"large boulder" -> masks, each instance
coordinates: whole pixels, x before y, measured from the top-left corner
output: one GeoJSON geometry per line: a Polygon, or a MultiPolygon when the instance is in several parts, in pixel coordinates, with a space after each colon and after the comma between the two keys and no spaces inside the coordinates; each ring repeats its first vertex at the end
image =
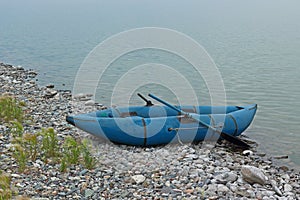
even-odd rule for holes
{"type": "Polygon", "coordinates": [[[262,185],[265,185],[268,179],[262,171],[258,168],[253,166],[245,165],[241,167],[241,173],[243,177],[244,180],[251,184],[258,183],[262,185]]]}

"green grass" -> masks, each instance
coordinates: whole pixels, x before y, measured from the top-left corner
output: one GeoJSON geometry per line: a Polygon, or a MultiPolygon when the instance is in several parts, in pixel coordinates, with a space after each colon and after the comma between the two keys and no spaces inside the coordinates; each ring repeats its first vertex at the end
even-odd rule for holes
{"type": "Polygon", "coordinates": [[[67,166],[74,164],[82,164],[85,168],[90,169],[94,168],[96,163],[95,159],[92,155],[90,149],[91,151],[91,147],[86,139],[81,144],[81,141],[76,141],[73,137],[69,136],[65,140],[62,151],[63,155],[64,155],[62,159],[61,166],[61,171],[66,171],[67,166]]]}
{"type": "Polygon", "coordinates": [[[36,159],[40,159],[49,164],[60,164],[60,171],[66,172],[69,166],[74,165],[82,165],[88,169],[93,169],[96,164],[96,159],[92,155],[91,151],[92,145],[88,140],[80,141],[76,141],[73,137],[69,136],[64,139],[60,144],[57,134],[53,128],[42,129],[40,132],[34,134],[32,133],[22,133],[23,129],[22,125],[18,124],[17,134],[13,133],[14,137],[12,150],[13,156],[16,160],[18,167],[19,172],[24,172],[25,169],[27,169],[27,163],[30,161],[35,161],[36,159]]]}
{"type": "Polygon", "coordinates": [[[67,162],[67,158],[63,157],[61,160],[60,169],[61,172],[66,172],[67,170],[68,165],[67,162]]]}
{"type": "Polygon", "coordinates": [[[13,145],[11,149],[12,155],[15,159],[18,165],[19,172],[24,172],[24,170],[28,168],[27,164],[31,161],[33,162],[37,159],[42,159],[45,163],[54,164],[60,163],[60,171],[66,171],[70,165],[82,165],[88,169],[91,169],[95,167],[96,161],[91,152],[91,144],[87,141],[83,141],[75,140],[74,137],[68,136],[63,141],[59,141],[57,134],[53,128],[43,128],[40,132],[34,133],[24,133],[23,123],[27,123],[28,120],[25,117],[22,107],[26,104],[18,101],[16,99],[10,96],[0,96],[0,122],[9,123],[11,137],[13,145]]]}
{"type": "Polygon", "coordinates": [[[39,150],[39,147],[38,134],[26,133],[24,134],[23,135],[23,145],[27,151],[28,157],[29,157],[31,161],[35,161],[37,158],[39,150]]]}
{"type": "Polygon", "coordinates": [[[20,103],[14,98],[10,96],[0,96],[0,121],[5,122],[15,121],[22,122],[24,118],[24,114],[22,108],[24,105],[24,103],[20,103]]]}
{"type": "Polygon", "coordinates": [[[85,168],[90,169],[94,168],[96,164],[96,160],[95,159],[92,155],[90,149],[91,151],[92,146],[91,141],[86,139],[84,141],[83,139],[82,146],[82,150],[83,162],[83,166],[84,164],[85,168]]]}
{"type": "Polygon", "coordinates": [[[21,137],[22,137],[24,130],[22,123],[21,123],[17,121],[11,121],[10,127],[11,133],[14,138],[21,137]]]}
{"type": "Polygon", "coordinates": [[[23,148],[21,144],[15,144],[13,150],[14,148],[13,152],[13,156],[16,160],[18,164],[19,168],[18,169],[19,172],[24,172],[24,171],[26,168],[26,166],[28,158],[28,152],[27,154],[26,149],[23,148]]]}
{"type": "Polygon", "coordinates": [[[9,175],[4,173],[1,170],[0,173],[0,200],[7,200],[12,198],[12,191],[10,187],[11,181],[11,179],[9,175]]]}
{"type": "MultiPolygon", "coordinates": [[[[91,144],[88,140],[79,141],[70,136],[66,137],[63,141],[59,141],[57,134],[53,128],[43,128],[40,132],[34,133],[24,133],[23,123],[29,124],[32,121],[29,116],[25,116],[22,107],[24,107],[26,103],[18,102],[15,98],[8,96],[0,96],[0,124],[7,123],[10,129],[10,135],[12,138],[11,156],[14,157],[18,167],[18,171],[22,174],[25,170],[30,172],[30,165],[28,165],[31,161],[33,162],[38,159],[43,160],[49,164],[60,164],[60,171],[65,172],[67,171],[70,165],[81,165],[88,169],[93,169],[96,164],[96,159],[92,156],[91,149],[91,144]]],[[[0,200],[6,200],[11,199],[17,195],[16,191],[12,191],[11,186],[11,179],[9,174],[5,174],[0,169],[0,200]]],[[[19,196],[18,195],[16,199],[22,199],[26,200],[30,198],[19,196]]]]}
{"type": "Polygon", "coordinates": [[[81,153],[81,146],[73,137],[69,136],[65,139],[63,147],[63,154],[68,164],[74,164],[78,163],[79,158],[81,153]]]}
{"type": "Polygon", "coordinates": [[[60,150],[56,132],[55,132],[53,128],[50,128],[46,129],[42,129],[42,131],[38,133],[38,134],[42,136],[42,139],[41,150],[43,154],[43,156],[42,157],[45,162],[47,162],[49,158],[56,158],[60,156],[60,154],[59,150],[60,150]]]}

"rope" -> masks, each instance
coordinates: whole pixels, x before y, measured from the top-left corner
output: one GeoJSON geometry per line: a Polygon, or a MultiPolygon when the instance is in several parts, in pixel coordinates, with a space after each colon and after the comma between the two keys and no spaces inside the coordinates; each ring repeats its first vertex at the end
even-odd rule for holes
{"type": "Polygon", "coordinates": [[[189,128],[170,128],[167,130],[171,131],[175,130],[174,131],[184,130],[188,130],[201,129],[208,129],[205,127],[193,127],[189,128]]]}
{"type": "Polygon", "coordinates": [[[176,134],[178,142],[182,145],[184,145],[179,136],[178,131],[179,130],[176,130],[176,134]]]}

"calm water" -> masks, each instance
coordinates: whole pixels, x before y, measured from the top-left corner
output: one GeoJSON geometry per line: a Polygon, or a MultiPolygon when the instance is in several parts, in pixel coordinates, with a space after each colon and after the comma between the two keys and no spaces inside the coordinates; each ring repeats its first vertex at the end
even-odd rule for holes
{"type": "MultiPolygon", "coordinates": [[[[102,1],[90,0],[86,1],[56,0],[44,2],[36,0],[19,1],[15,0],[0,0],[1,11],[0,26],[0,61],[35,69],[40,73],[39,80],[40,84],[55,83],[60,89],[72,89],[75,74],[83,60],[96,45],[108,37],[119,32],[138,27],[164,27],[174,29],[189,35],[205,47],[217,65],[222,75],[224,81],[228,103],[240,105],[250,103],[256,103],[260,106],[254,122],[246,134],[259,142],[261,149],[275,155],[288,154],[290,158],[287,162],[292,165],[300,166],[300,133],[299,129],[300,97],[300,14],[299,10],[300,2],[296,0],[286,1],[282,0],[226,1],[190,1],[186,3],[175,3],[171,0],[162,2],[158,1],[116,1],[102,1]]],[[[112,66],[112,72],[116,72],[115,79],[132,66],[150,61],[175,66],[182,69],[188,68],[188,64],[175,56],[162,52],[149,50],[126,55],[115,62],[112,66]]],[[[201,80],[196,90],[203,104],[209,103],[206,86],[201,80]]],[[[141,91],[151,91],[172,101],[172,94],[162,92],[164,88],[145,86],[141,91]]],[[[107,81],[108,86],[100,88],[97,94],[99,101],[106,103],[107,99],[105,94],[111,87],[107,81]]],[[[193,83],[192,73],[190,73],[191,79],[193,83]]]]}

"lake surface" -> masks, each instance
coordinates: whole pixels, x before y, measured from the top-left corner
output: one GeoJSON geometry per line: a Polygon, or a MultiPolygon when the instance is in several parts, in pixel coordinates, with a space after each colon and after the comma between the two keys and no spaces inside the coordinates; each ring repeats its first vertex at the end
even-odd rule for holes
{"type": "MultiPolygon", "coordinates": [[[[296,0],[285,1],[281,0],[249,1],[227,0],[221,2],[216,0],[180,2],[166,1],[140,1],[136,0],[120,1],[102,1],[90,0],[86,1],[56,0],[44,2],[36,0],[19,1],[13,0],[0,0],[1,11],[0,26],[0,61],[37,70],[40,74],[38,78],[41,86],[53,82],[59,89],[72,89],[76,73],[84,59],[93,48],[101,42],[112,35],[134,28],[147,27],[161,27],[173,29],[190,36],[205,48],[216,64],[222,76],[224,82],[228,104],[241,105],[255,102],[259,105],[257,114],[253,123],[246,133],[251,138],[257,140],[262,150],[274,155],[290,155],[285,164],[300,167],[300,122],[300,83],[300,2],[296,0]]],[[[105,94],[113,88],[114,81],[133,66],[145,63],[154,62],[177,67],[179,71],[189,69],[188,63],[169,53],[152,50],[144,50],[125,55],[111,65],[111,74],[117,74],[113,78],[107,79],[106,86],[99,86],[97,92],[97,100],[105,104],[111,103],[105,94]]],[[[149,85],[139,88],[143,93],[151,92],[173,102],[174,96],[164,88],[149,85]]],[[[209,96],[205,83],[198,79],[199,83],[195,89],[202,104],[209,104],[209,96]]],[[[185,74],[191,82],[195,82],[192,71],[185,74]]],[[[137,99],[132,99],[133,103],[143,103],[137,99]]]]}

